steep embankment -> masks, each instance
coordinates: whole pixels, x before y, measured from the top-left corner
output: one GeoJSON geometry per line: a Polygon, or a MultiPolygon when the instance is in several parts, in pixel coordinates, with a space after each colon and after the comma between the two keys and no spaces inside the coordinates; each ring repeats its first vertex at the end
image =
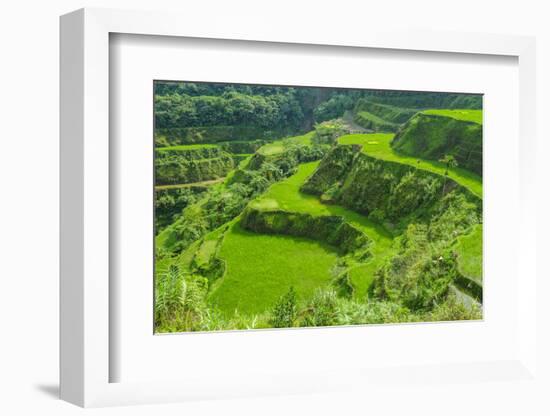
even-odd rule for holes
{"type": "Polygon", "coordinates": [[[397,133],[392,143],[392,147],[397,151],[412,156],[436,161],[450,154],[458,162],[458,166],[480,175],[482,174],[482,125],[478,122],[481,118],[481,110],[430,110],[418,114],[406,123],[397,133]]]}
{"type": "Polygon", "coordinates": [[[478,197],[482,198],[482,180],[480,176],[472,172],[460,167],[454,167],[448,168],[441,162],[429,160],[418,157],[409,156],[394,150],[391,146],[394,134],[387,134],[378,133],[374,134],[356,134],[343,136],[337,141],[341,144],[356,144],[362,147],[363,152],[375,158],[382,160],[391,161],[399,163],[435,173],[441,176],[447,176],[454,181],[467,188],[478,197]]]}
{"type": "Polygon", "coordinates": [[[226,176],[228,172],[234,168],[234,162],[232,156],[215,145],[183,145],[156,149],[155,166],[155,179],[156,185],[167,185],[200,182],[220,178],[226,176]]]}
{"type": "Polygon", "coordinates": [[[446,177],[429,171],[404,164],[375,158],[361,151],[361,147],[357,145],[339,145],[324,159],[316,171],[302,186],[301,191],[320,196],[321,200],[338,203],[373,218],[376,222],[385,222],[392,228],[396,227],[400,230],[415,217],[421,217],[444,196],[451,192],[463,195],[466,200],[480,206],[482,202],[465,187],[446,177]]]}
{"type": "Polygon", "coordinates": [[[364,99],[360,99],[357,103],[354,109],[355,116],[354,121],[361,126],[370,130],[385,132],[396,132],[400,125],[404,123],[412,117],[418,110],[405,108],[396,107],[391,105],[378,103],[364,99]]]}
{"type": "Polygon", "coordinates": [[[241,227],[261,234],[281,234],[308,238],[324,242],[332,246],[343,255],[352,254],[361,258],[366,258],[369,254],[367,250],[370,242],[366,234],[346,221],[343,216],[318,216],[307,213],[299,213],[274,208],[262,202],[252,202],[242,214],[241,227]]]}

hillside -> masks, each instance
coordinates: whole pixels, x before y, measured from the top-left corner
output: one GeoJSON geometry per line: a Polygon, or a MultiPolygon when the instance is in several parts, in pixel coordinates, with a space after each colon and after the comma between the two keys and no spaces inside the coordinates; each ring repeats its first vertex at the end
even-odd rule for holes
{"type": "Polygon", "coordinates": [[[399,126],[409,120],[412,116],[418,112],[416,109],[402,108],[387,104],[383,104],[365,99],[361,99],[357,101],[354,110],[354,121],[365,128],[371,130],[381,132],[394,132],[398,130],[399,126]]]}
{"type": "Polygon", "coordinates": [[[156,149],[155,164],[155,181],[156,185],[166,185],[181,184],[206,181],[223,177],[234,167],[234,161],[230,154],[223,151],[218,147],[211,145],[184,145],[180,146],[166,147],[156,149]]]}
{"type": "Polygon", "coordinates": [[[482,180],[481,176],[460,167],[453,167],[447,168],[445,164],[440,162],[410,156],[396,151],[393,146],[395,134],[388,134],[377,133],[375,134],[357,134],[341,136],[337,141],[341,144],[355,144],[361,146],[363,152],[378,159],[396,162],[424,170],[430,171],[448,177],[467,188],[478,197],[482,197],[482,180]]]}
{"type": "Polygon", "coordinates": [[[395,150],[410,156],[437,161],[447,155],[453,156],[458,163],[458,166],[480,175],[482,174],[482,125],[477,121],[481,118],[480,112],[438,111],[433,111],[419,113],[407,122],[399,131],[392,142],[392,146],[395,150]]]}

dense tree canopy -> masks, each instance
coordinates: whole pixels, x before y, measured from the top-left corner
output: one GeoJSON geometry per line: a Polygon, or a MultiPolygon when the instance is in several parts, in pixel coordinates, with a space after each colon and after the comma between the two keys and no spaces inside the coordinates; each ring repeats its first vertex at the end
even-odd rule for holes
{"type": "Polygon", "coordinates": [[[274,86],[177,82],[156,81],[155,86],[155,122],[158,129],[210,126],[252,126],[264,129],[278,130],[284,127],[286,131],[293,130],[297,132],[311,129],[314,123],[341,117],[346,111],[352,110],[360,98],[374,102],[410,108],[481,108],[481,95],[392,91],[325,88],[301,88],[274,86]]]}

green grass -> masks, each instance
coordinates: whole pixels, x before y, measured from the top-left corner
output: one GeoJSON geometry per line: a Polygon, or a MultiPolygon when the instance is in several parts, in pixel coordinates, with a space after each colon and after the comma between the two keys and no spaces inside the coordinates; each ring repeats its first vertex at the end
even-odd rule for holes
{"type": "Polygon", "coordinates": [[[355,109],[358,112],[364,111],[376,116],[388,122],[399,124],[404,123],[419,111],[415,109],[398,107],[391,105],[378,103],[364,99],[360,99],[357,103],[355,109]]]}
{"type": "Polygon", "coordinates": [[[367,111],[360,111],[356,113],[355,122],[364,127],[369,129],[385,131],[395,131],[397,124],[386,120],[374,114],[367,111]]]}
{"type": "MultiPolygon", "coordinates": [[[[436,173],[441,175],[445,175],[446,168],[444,164],[439,162],[427,160],[401,154],[392,149],[391,144],[394,134],[374,133],[370,134],[354,134],[341,136],[338,140],[340,144],[357,144],[363,146],[363,152],[373,157],[381,159],[405,164],[436,173]]],[[[459,168],[449,169],[448,177],[467,188],[473,193],[481,198],[482,196],[482,181],[481,177],[467,170],[459,168]]]]}
{"type": "Polygon", "coordinates": [[[267,144],[258,149],[258,153],[259,153],[265,156],[270,156],[282,153],[284,152],[285,148],[288,144],[296,144],[311,145],[311,139],[316,132],[312,131],[303,135],[297,136],[292,137],[279,140],[267,144]]]}
{"type": "Polygon", "coordinates": [[[423,114],[443,116],[453,118],[457,120],[465,121],[474,122],[478,124],[482,124],[482,119],[483,117],[482,110],[468,109],[431,109],[423,111],[423,114]]]}
{"type": "Polygon", "coordinates": [[[474,227],[473,231],[466,235],[459,237],[455,246],[458,257],[458,264],[459,270],[463,275],[481,283],[482,279],[482,225],[480,223],[474,227]]]}
{"type": "Polygon", "coordinates": [[[382,263],[385,257],[391,253],[392,237],[383,227],[372,222],[362,215],[338,205],[330,204],[324,204],[315,196],[302,193],[298,190],[304,182],[315,170],[320,162],[311,162],[299,165],[297,173],[283,181],[272,185],[265,194],[252,203],[257,204],[264,209],[282,209],[294,212],[309,213],[313,215],[335,215],[344,217],[346,221],[360,229],[373,241],[371,249],[373,256],[368,262],[351,270],[350,274],[358,297],[364,297],[369,286],[374,276],[374,272],[382,263]]]}
{"type": "Polygon", "coordinates": [[[230,316],[236,310],[246,315],[260,314],[271,308],[281,296],[293,286],[297,293],[299,299],[306,299],[312,296],[317,288],[329,285],[331,278],[330,270],[337,260],[337,253],[327,245],[309,239],[278,235],[269,235],[253,233],[241,228],[238,223],[234,223],[226,233],[219,255],[226,263],[226,273],[209,297],[208,302],[230,316]]]}
{"type": "Polygon", "coordinates": [[[315,135],[315,131],[311,131],[303,135],[291,137],[286,139],[282,139],[285,141],[289,141],[287,142],[292,143],[307,145],[311,145],[311,141],[313,136],[315,135]]]}
{"type": "Polygon", "coordinates": [[[277,141],[275,142],[266,144],[259,149],[258,148],[258,153],[263,154],[261,155],[269,156],[281,153],[284,151],[284,145],[282,141],[277,141]]]}
{"type": "Polygon", "coordinates": [[[190,144],[186,145],[180,145],[165,147],[156,148],[155,150],[158,151],[174,151],[174,150],[178,151],[193,150],[205,148],[215,148],[218,146],[211,144],[190,144]]]}

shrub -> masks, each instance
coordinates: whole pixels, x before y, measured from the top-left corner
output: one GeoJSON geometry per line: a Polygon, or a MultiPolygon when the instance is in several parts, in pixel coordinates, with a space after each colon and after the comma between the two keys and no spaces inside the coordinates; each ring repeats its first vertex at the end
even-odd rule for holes
{"type": "Polygon", "coordinates": [[[167,272],[157,275],[155,289],[155,321],[159,323],[175,319],[177,315],[184,307],[187,287],[178,267],[174,265],[170,265],[167,272]]]}
{"type": "Polygon", "coordinates": [[[318,145],[332,145],[336,143],[337,138],[349,132],[349,130],[342,123],[338,121],[333,120],[321,123],[314,126],[315,130],[315,134],[312,139],[312,143],[318,145]]]}
{"type": "Polygon", "coordinates": [[[293,326],[297,317],[297,306],[296,293],[293,287],[290,287],[289,291],[280,298],[274,307],[271,313],[270,322],[271,325],[276,328],[284,328],[293,326]]]}
{"type": "Polygon", "coordinates": [[[428,321],[449,321],[472,320],[477,320],[482,318],[482,312],[480,306],[474,302],[468,306],[458,300],[455,294],[451,294],[444,302],[436,306],[432,311],[424,317],[428,321]]]}
{"type": "Polygon", "coordinates": [[[338,296],[349,299],[352,298],[355,291],[355,289],[352,283],[349,273],[346,270],[337,276],[334,280],[333,283],[337,291],[338,296]]]}
{"type": "Polygon", "coordinates": [[[307,307],[304,314],[302,322],[303,326],[328,326],[337,324],[338,304],[338,300],[336,292],[332,289],[324,290],[317,290],[307,307]]]}
{"type": "Polygon", "coordinates": [[[347,301],[340,303],[338,315],[338,325],[371,324],[396,323],[416,321],[418,319],[405,307],[396,302],[384,301],[378,301],[368,300],[367,302],[347,301]]]}

